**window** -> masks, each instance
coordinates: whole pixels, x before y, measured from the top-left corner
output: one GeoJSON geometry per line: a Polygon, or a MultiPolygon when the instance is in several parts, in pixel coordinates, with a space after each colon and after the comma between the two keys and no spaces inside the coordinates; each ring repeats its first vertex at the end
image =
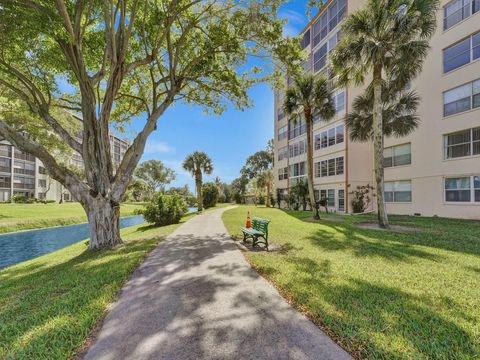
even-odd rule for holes
{"type": "Polygon", "coordinates": [[[324,177],[328,176],[328,162],[327,160],[323,160],[322,162],[321,160],[321,177],[324,177]]]}
{"type": "Polygon", "coordinates": [[[289,145],[289,157],[293,157],[298,156],[302,154],[306,153],[307,148],[307,144],[306,139],[297,142],[293,144],[289,145]]]}
{"type": "Polygon", "coordinates": [[[305,121],[302,117],[301,119],[295,121],[293,120],[292,119],[289,123],[289,139],[293,139],[294,138],[304,134],[306,131],[306,126],[305,121]]]}
{"type": "Polygon", "coordinates": [[[336,144],[343,143],[344,139],[344,126],[343,124],[336,127],[336,144]]]}
{"type": "Polygon", "coordinates": [[[411,144],[409,143],[401,145],[390,147],[384,149],[384,167],[390,167],[406,165],[411,165],[411,144]]]}
{"type": "Polygon", "coordinates": [[[335,168],[336,170],[335,163],[335,159],[329,159],[328,162],[328,176],[334,176],[335,174],[335,168]]]}
{"type": "Polygon", "coordinates": [[[47,173],[46,168],[42,166],[39,166],[38,171],[39,171],[39,175],[40,174],[46,175],[47,173]]]}
{"type": "Polygon", "coordinates": [[[46,196],[46,194],[41,192],[40,191],[37,195],[38,199],[41,200],[45,200],[46,196]]]}
{"type": "Polygon", "coordinates": [[[480,176],[464,176],[466,177],[448,178],[445,179],[445,202],[480,202],[480,176]]]}
{"type": "Polygon", "coordinates": [[[328,189],[327,192],[327,205],[330,207],[335,207],[335,190],[333,189],[328,189]]]}
{"type": "Polygon", "coordinates": [[[480,79],[472,82],[455,88],[447,91],[443,93],[444,101],[444,116],[448,116],[475,108],[480,107],[480,79]]]}
{"type": "Polygon", "coordinates": [[[318,162],[314,163],[314,176],[318,178],[321,177],[321,162],[318,162]]]}
{"type": "Polygon", "coordinates": [[[287,137],[288,130],[287,129],[288,127],[286,126],[284,126],[278,129],[278,140],[281,140],[287,137]]]}
{"type": "Polygon", "coordinates": [[[479,58],[480,56],[480,32],[479,32],[443,50],[443,69],[444,73],[446,73],[471,62],[479,58]]]}
{"type": "Polygon", "coordinates": [[[340,157],[336,158],[336,175],[342,175],[344,172],[344,157],[340,157]]]}
{"type": "Polygon", "coordinates": [[[451,27],[463,20],[467,18],[472,14],[476,13],[480,7],[480,0],[455,0],[450,2],[444,6],[444,31],[451,27]]]}
{"type": "Polygon", "coordinates": [[[448,159],[468,156],[475,155],[480,155],[480,127],[457,132],[450,134],[444,135],[444,158],[448,159]]]}
{"type": "Polygon", "coordinates": [[[284,114],[282,110],[280,109],[278,109],[277,112],[277,121],[278,121],[282,120],[285,115],[284,114]]]}
{"type": "Polygon", "coordinates": [[[308,29],[304,34],[302,39],[301,44],[302,49],[303,49],[310,45],[310,29],[308,29]]]}
{"type": "Polygon", "coordinates": [[[13,179],[15,189],[34,189],[35,187],[35,182],[34,178],[25,177],[21,176],[14,176],[14,181],[13,179]]]}
{"type": "Polygon", "coordinates": [[[287,146],[280,148],[278,151],[278,161],[280,161],[286,158],[288,158],[288,146],[287,146]]]}
{"type": "Polygon", "coordinates": [[[0,156],[10,157],[12,156],[12,152],[11,148],[13,148],[9,145],[0,144],[0,156]]]}
{"type": "Polygon", "coordinates": [[[290,165],[290,177],[295,177],[304,176],[305,174],[305,162],[302,162],[298,163],[290,165]]]}
{"type": "Polygon", "coordinates": [[[47,186],[46,180],[44,179],[39,179],[38,182],[38,186],[44,188],[47,186]]]}
{"type": "Polygon", "coordinates": [[[340,175],[344,174],[344,156],[321,161],[314,164],[314,171],[315,177],[322,177],[340,175]]]}
{"type": "Polygon", "coordinates": [[[286,167],[278,170],[278,179],[281,180],[287,180],[288,178],[288,167],[286,167]]]}
{"type": "Polygon", "coordinates": [[[314,52],[313,57],[313,64],[314,72],[317,72],[321,70],[326,66],[328,54],[335,48],[340,39],[340,31],[338,31],[333,35],[322,45],[314,52]]]}
{"type": "Polygon", "coordinates": [[[338,211],[345,211],[345,190],[341,189],[339,189],[338,192],[338,211]]]}
{"type": "Polygon", "coordinates": [[[335,128],[333,128],[328,130],[328,146],[332,146],[335,145],[336,140],[335,131],[336,131],[335,128]]]}
{"type": "Polygon", "coordinates": [[[411,185],[411,180],[402,180],[404,181],[399,181],[385,182],[384,187],[384,196],[386,202],[412,202],[411,185]]]}
{"type": "Polygon", "coordinates": [[[0,175],[0,188],[10,188],[11,186],[11,178],[10,176],[0,175]]]}
{"type": "Polygon", "coordinates": [[[11,159],[5,158],[1,158],[0,156],[0,172],[6,172],[10,173],[11,171],[11,159]]]}
{"type": "Polygon", "coordinates": [[[327,190],[320,190],[320,199],[326,199],[327,197],[327,190]]]}
{"type": "Polygon", "coordinates": [[[333,128],[332,128],[315,135],[314,138],[314,146],[315,150],[323,149],[336,144],[343,143],[344,139],[344,126],[343,124],[333,128]]]}
{"type": "Polygon", "coordinates": [[[334,98],[335,108],[337,113],[342,111],[345,110],[345,92],[343,89],[342,91],[335,95],[334,98]]]}
{"type": "Polygon", "coordinates": [[[314,61],[314,71],[316,72],[322,69],[326,64],[327,54],[328,52],[327,47],[327,43],[326,43],[322,46],[315,52],[313,57],[314,61]]]}

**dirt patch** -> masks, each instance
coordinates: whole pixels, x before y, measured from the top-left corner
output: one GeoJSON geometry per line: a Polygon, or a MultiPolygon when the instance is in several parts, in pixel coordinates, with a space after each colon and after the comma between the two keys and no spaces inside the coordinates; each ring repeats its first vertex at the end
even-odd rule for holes
{"type": "Polygon", "coordinates": [[[414,227],[398,225],[390,225],[390,229],[386,229],[381,227],[376,223],[356,223],[358,224],[353,224],[354,226],[362,229],[375,230],[385,231],[398,232],[414,232],[418,231],[418,229],[414,227]]]}
{"type": "Polygon", "coordinates": [[[303,220],[309,222],[321,222],[325,221],[330,222],[344,222],[345,220],[345,219],[337,217],[324,217],[318,220],[313,218],[314,217],[308,217],[303,219],[303,220]]]}

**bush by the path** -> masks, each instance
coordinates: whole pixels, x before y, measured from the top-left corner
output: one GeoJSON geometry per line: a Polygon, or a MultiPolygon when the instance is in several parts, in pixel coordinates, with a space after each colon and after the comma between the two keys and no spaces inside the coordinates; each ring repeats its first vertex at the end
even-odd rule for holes
{"type": "Polygon", "coordinates": [[[181,196],[176,193],[172,195],[162,195],[161,193],[157,193],[152,201],[148,203],[145,209],[140,211],[140,212],[144,217],[147,222],[155,224],[157,226],[175,224],[179,223],[180,219],[188,212],[188,206],[185,200],[181,196]]]}
{"type": "Polygon", "coordinates": [[[218,199],[219,193],[217,186],[213,183],[206,183],[202,186],[203,202],[203,206],[206,208],[215,207],[217,203],[218,199]]]}

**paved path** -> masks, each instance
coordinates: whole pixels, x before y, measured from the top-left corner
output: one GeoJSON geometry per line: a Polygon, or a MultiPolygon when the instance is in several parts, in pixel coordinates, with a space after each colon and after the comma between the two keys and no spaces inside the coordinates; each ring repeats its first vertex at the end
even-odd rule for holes
{"type": "Polygon", "coordinates": [[[347,353],[334,343],[310,321],[291,307],[272,286],[252,269],[229,237],[221,219],[224,209],[218,209],[196,216],[180,227],[156,248],[125,285],[118,302],[112,307],[95,341],[84,359],[106,360],[131,359],[300,359],[351,359],[347,353]]]}

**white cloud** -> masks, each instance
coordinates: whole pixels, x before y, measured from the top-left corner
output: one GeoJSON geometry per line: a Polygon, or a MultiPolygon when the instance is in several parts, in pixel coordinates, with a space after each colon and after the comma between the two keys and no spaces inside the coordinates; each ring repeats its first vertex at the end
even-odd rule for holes
{"type": "Polygon", "coordinates": [[[306,23],[306,17],[302,14],[296,11],[287,9],[279,12],[279,17],[288,21],[283,28],[283,36],[297,36],[301,30],[302,30],[306,23]]]}
{"type": "Polygon", "coordinates": [[[167,144],[167,143],[154,140],[148,140],[145,149],[145,153],[147,154],[160,153],[169,153],[174,151],[174,149],[167,144]]]}

